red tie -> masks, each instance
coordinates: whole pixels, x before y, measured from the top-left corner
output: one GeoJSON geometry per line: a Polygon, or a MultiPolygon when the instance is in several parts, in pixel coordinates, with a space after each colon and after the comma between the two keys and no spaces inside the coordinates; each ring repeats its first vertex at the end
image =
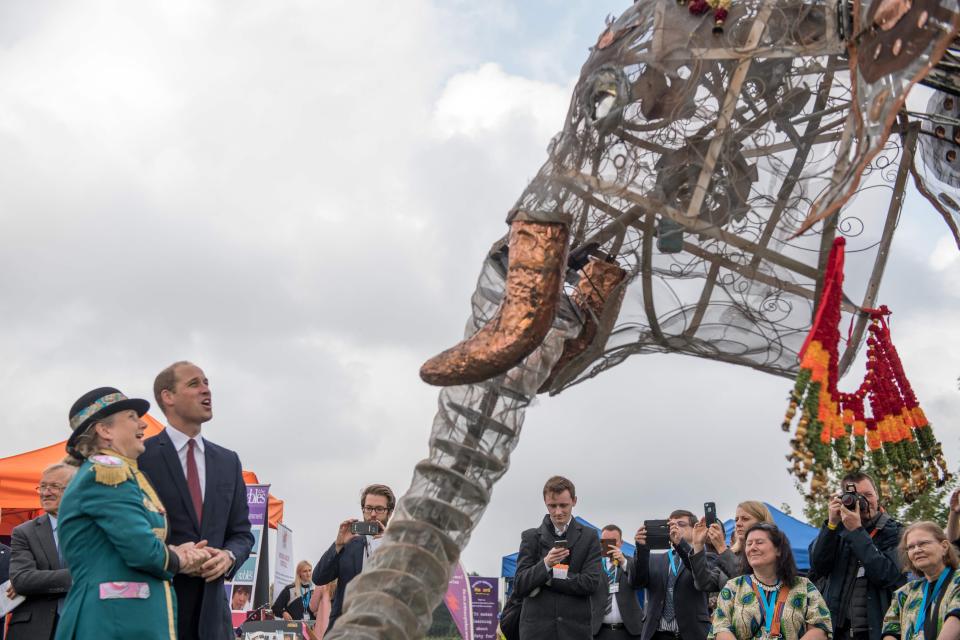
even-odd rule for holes
{"type": "Polygon", "coordinates": [[[197,516],[198,524],[202,519],[202,514],[203,502],[198,470],[194,453],[196,443],[194,439],[188,440],[187,463],[187,483],[194,509],[197,516]]]}

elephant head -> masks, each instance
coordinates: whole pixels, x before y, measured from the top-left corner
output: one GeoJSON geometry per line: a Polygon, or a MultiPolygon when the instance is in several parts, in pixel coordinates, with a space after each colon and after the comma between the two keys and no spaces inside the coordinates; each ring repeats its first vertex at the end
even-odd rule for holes
{"type": "MultiPolygon", "coordinates": [[[[509,234],[495,242],[483,262],[464,341],[423,364],[420,377],[443,388],[431,436],[429,457],[417,464],[410,489],[400,501],[380,549],[349,588],[344,612],[330,638],[415,638],[423,635],[446,587],[449,571],[490,500],[493,485],[506,471],[522,425],[525,408],[538,392],[556,393],[640,352],[669,351],[724,361],[791,376],[819,294],[822,265],[837,232],[861,243],[861,255],[876,257],[861,276],[862,307],[872,306],[902,199],[888,186],[884,206],[865,223],[835,215],[807,235],[797,237],[813,202],[835,186],[837,157],[855,131],[849,118],[855,100],[846,37],[851,35],[845,0],[734,0],[718,33],[716,16],[697,15],[675,0],[647,0],[635,3],[602,31],[583,68],[561,131],[550,143],[545,163],[508,213],[509,234]]],[[[892,167],[900,187],[910,166],[919,126],[904,124],[894,142],[880,144],[878,172],[892,167]]],[[[840,366],[848,366],[862,335],[863,317],[840,366]]],[[[843,308],[854,313],[859,306],[847,299],[843,308]]]]}

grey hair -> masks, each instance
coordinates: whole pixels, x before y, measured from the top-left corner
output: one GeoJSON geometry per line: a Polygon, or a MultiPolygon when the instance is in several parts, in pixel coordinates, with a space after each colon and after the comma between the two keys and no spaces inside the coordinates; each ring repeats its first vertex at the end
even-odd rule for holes
{"type": "Polygon", "coordinates": [[[45,475],[49,473],[61,470],[68,470],[72,474],[76,472],[76,467],[65,462],[58,462],[48,466],[43,470],[41,475],[45,475]]]}

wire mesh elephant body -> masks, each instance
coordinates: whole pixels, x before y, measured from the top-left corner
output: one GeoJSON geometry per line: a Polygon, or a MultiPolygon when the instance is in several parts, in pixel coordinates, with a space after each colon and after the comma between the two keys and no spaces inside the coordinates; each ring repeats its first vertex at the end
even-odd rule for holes
{"type": "MultiPolygon", "coordinates": [[[[487,255],[474,295],[465,341],[426,364],[420,375],[443,388],[431,435],[429,456],[417,465],[409,491],[401,499],[379,550],[348,588],[345,610],[329,638],[421,638],[445,590],[450,572],[490,500],[494,483],[506,472],[529,402],[540,392],[557,393],[616,364],[635,352],[670,351],[736,363],[787,377],[795,373],[797,353],[809,328],[825,256],[836,233],[848,235],[864,265],[851,276],[863,288],[862,306],[871,306],[882,273],[919,127],[903,121],[891,143],[874,136],[872,154],[856,172],[881,185],[878,192],[857,196],[873,206],[867,223],[846,214],[831,217],[809,234],[797,237],[815,201],[836,186],[858,152],[850,113],[856,110],[856,83],[844,38],[855,22],[840,1],[739,0],[729,7],[722,33],[715,33],[713,15],[694,15],[674,0],[648,0],[635,3],[603,31],[582,70],[563,129],[548,146],[548,159],[507,216],[511,230],[487,255]]],[[[849,365],[864,329],[860,321],[841,366],[849,365]]],[[[847,299],[847,312],[859,306],[847,299]]]]}

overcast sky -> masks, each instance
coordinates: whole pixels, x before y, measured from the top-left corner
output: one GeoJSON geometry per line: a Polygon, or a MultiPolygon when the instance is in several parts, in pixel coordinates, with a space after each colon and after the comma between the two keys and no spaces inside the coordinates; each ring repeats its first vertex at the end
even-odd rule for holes
{"type": "MultiPolygon", "coordinates": [[[[582,0],[349,2],[166,0],[160,2],[4,0],[0,5],[0,397],[4,407],[2,457],[66,438],[68,408],[82,392],[106,384],[149,399],[155,373],[177,359],[196,361],[211,378],[215,415],[203,435],[234,450],[286,504],[286,523],[294,529],[295,555],[315,561],[333,540],[339,520],[357,515],[360,487],[378,481],[405,492],[415,463],[424,457],[438,393],[417,378],[422,361],[459,340],[484,252],[505,230],[506,212],[543,160],[546,143],[560,127],[579,68],[609,15],[626,9],[628,1],[582,0]]],[[[644,519],[715,500],[723,519],[744,498],[802,506],[786,468],[787,437],[779,430],[791,381],[739,367],[674,355],[642,356],[530,409],[512,464],[463,558],[468,570],[496,576],[501,556],[516,550],[521,529],[537,525],[544,512],[539,489],[549,474],[567,474],[579,487],[578,513],[599,525],[614,521],[630,532],[644,519]]],[[[934,209],[910,193],[880,296],[894,310],[893,333],[919,397],[955,468],[958,460],[960,280],[960,256],[934,209]]]]}

